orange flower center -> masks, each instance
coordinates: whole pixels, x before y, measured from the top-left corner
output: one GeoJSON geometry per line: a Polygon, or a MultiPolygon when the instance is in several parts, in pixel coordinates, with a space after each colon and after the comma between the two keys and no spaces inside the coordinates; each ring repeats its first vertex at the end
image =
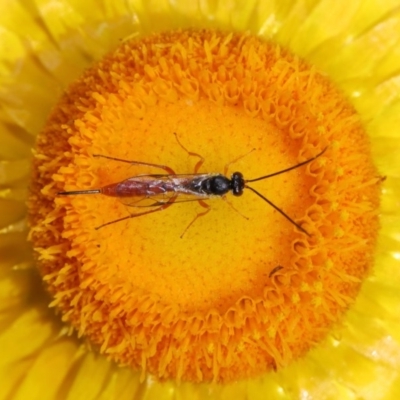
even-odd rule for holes
{"type": "Polygon", "coordinates": [[[179,31],[126,42],[86,73],[67,90],[38,140],[29,202],[31,233],[37,256],[38,265],[63,319],[117,363],[148,371],[159,378],[195,381],[227,381],[250,377],[283,366],[302,355],[325,336],[352,303],[370,267],[378,226],[379,178],[371,162],[369,144],[358,115],[331,82],[301,60],[275,45],[250,36],[206,31],[179,31]],[[242,197],[227,196],[224,202],[220,196],[198,203],[195,195],[177,194],[172,190],[195,179],[194,172],[206,174],[241,171],[248,181],[282,170],[317,156],[325,147],[327,151],[310,163],[274,177],[245,184],[257,190],[283,212],[285,216],[246,186],[242,197]],[[102,188],[141,175],[148,188],[115,197],[99,193],[59,196],[59,192],[102,188]],[[135,165],[97,155],[167,166],[135,165]]]}

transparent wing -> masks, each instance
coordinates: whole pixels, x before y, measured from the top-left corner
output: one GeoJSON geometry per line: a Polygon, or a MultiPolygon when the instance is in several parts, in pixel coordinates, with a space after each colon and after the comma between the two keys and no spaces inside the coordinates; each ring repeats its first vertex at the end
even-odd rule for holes
{"type": "Polygon", "coordinates": [[[176,203],[196,201],[203,200],[207,200],[210,198],[206,196],[198,196],[187,194],[168,193],[168,195],[157,195],[150,197],[144,197],[140,198],[136,197],[132,198],[119,198],[120,202],[129,207],[158,207],[170,203],[176,203]]]}
{"type": "Polygon", "coordinates": [[[205,200],[210,197],[196,192],[190,189],[190,184],[194,179],[201,180],[210,177],[210,174],[183,174],[181,175],[142,175],[129,178],[123,182],[129,182],[135,186],[143,185],[141,187],[146,188],[145,193],[128,196],[118,197],[118,200],[125,205],[131,207],[158,207],[166,204],[180,202],[187,202],[199,200],[205,200]]]}

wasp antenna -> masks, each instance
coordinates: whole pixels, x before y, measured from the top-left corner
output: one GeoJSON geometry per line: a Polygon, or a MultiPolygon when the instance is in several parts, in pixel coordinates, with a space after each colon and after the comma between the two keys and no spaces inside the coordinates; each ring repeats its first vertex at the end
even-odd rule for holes
{"type": "Polygon", "coordinates": [[[245,187],[249,189],[265,201],[269,204],[282,215],[288,220],[301,231],[310,237],[310,234],[303,228],[298,224],[291,218],[281,209],[260,193],[253,188],[246,185],[245,187]]]}
{"type": "Polygon", "coordinates": [[[284,173],[300,167],[309,163],[320,157],[328,148],[328,146],[315,156],[307,160],[297,164],[293,166],[280,171],[263,176],[254,179],[248,180],[245,181],[247,182],[254,182],[265,179],[282,174],[284,173]]]}
{"type": "Polygon", "coordinates": [[[93,194],[99,194],[101,193],[101,189],[92,189],[88,190],[84,190],[72,191],[67,191],[59,192],[56,194],[64,196],[67,195],[74,195],[93,194]]]}

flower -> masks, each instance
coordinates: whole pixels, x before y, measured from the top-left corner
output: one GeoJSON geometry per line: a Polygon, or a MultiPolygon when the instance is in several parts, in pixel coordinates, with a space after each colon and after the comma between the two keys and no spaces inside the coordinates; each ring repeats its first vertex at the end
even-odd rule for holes
{"type": "MultiPolygon", "coordinates": [[[[320,398],[322,392],[333,398],[343,397],[343,393],[355,392],[361,397],[389,396],[396,383],[396,368],[398,364],[398,345],[395,332],[395,311],[391,309],[398,283],[387,269],[396,262],[398,254],[397,224],[389,225],[390,220],[397,218],[395,201],[395,155],[399,148],[395,141],[395,113],[396,55],[390,46],[396,19],[387,11],[387,18],[381,18],[377,29],[364,32],[365,27],[372,24],[378,13],[369,14],[365,5],[356,11],[350,8],[336,9],[328,2],[323,2],[303,18],[300,5],[294,6],[282,16],[282,10],[263,10],[259,4],[256,13],[252,10],[228,13],[225,8],[204,11],[183,9],[177,3],[172,13],[177,19],[164,18],[168,13],[160,6],[155,14],[145,9],[124,10],[122,6],[103,10],[104,16],[88,10],[79,11],[85,16],[85,25],[71,5],[66,4],[70,18],[63,21],[81,28],[77,46],[85,46],[84,51],[97,57],[96,42],[88,40],[93,35],[111,34],[112,29],[102,30],[94,28],[105,21],[113,28],[125,30],[123,37],[133,28],[126,15],[139,15],[141,21],[150,20],[161,29],[181,27],[178,16],[185,15],[185,21],[195,21],[200,27],[207,23],[199,17],[215,15],[216,27],[228,27],[225,17],[230,14],[230,28],[243,29],[251,25],[256,32],[271,37],[312,62],[332,77],[350,97],[364,120],[369,120],[373,147],[381,173],[387,175],[383,201],[383,211],[392,215],[389,221],[382,217],[383,228],[374,275],[365,283],[358,301],[346,317],[345,328],[335,330],[324,345],[314,350],[299,363],[259,379],[224,386],[160,384],[149,379],[139,384],[139,377],[126,369],[119,369],[102,358],[86,352],[77,341],[59,333],[64,331],[46,307],[49,300],[43,295],[33,301],[28,295],[30,290],[38,293],[40,285],[26,251],[12,251],[23,247],[24,225],[16,223],[23,213],[18,206],[19,199],[24,199],[25,180],[18,175],[24,167],[24,162],[11,161],[4,164],[6,170],[5,211],[2,243],[7,250],[4,285],[5,330],[0,339],[3,346],[10,349],[4,361],[6,393],[25,398],[44,391],[49,398],[58,398],[64,392],[74,399],[83,388],[87,391],[86,398],[104,396],[121,399],[123,389],[127,398],[140,389],[144,396],[156,398],[160,390],[164,395],[199,396],[205,393],[216,398],[234,393],[252,398],[264,390],[286,391],[296,398],[310,394],[320,398]],[[330,25],[324,22],[336,12],[342,14],[343,26],[329,29],[330,25]],[[85,374],[98,380],[87,385],[85,374]],[[44,366],[51,366],[52,380],[44,379],[50,372],[44,366]],[[343,360],[349,361],[349,369],[342,370],[343,360]],[[28,330],[30,334],[24,341],[19,338],[28,330]],[[372,294],[378,305],[367,302],[372,294]],[[259,17],[256,24],[251,23],[253,14],[259,17]],[[392,159],[379,163],[388,153],[392,159]],[[370,70],[378,71],[370,78],[370,70]],[[319,31],[315,32],[316,20],[319,31]],[[385,125],[385,134],[380,130],[385,125]]],[[[29,101],[29,95],[49,96],[48,105],[55,104],[55,94],[42,88],[52,88],[51,76],[62,82],[70,82],[78,73],[59,60],[63,55],[75,66],[80,54],[67,47],[73,38],[51,13],[55,8],[44,7],[38,9],[53,41],[46,41],[42,30],[31,23],[17,25],[22,31],[30,29],[32,61],[28,56],[18,70],[14,63],[25,50],[10,32],[6,43],[13,50],[4,54],[4,66],[19,74],[11,84],[2,78],[2,88],[12,87],[13,97],[8,93],[3,123],[10,128],[4,135],[8,160],[26,157],[28,146],[32,143],[19,127],[35,133],[43,122],[48,108],[36,101],[29,101]],[[24,99],[26,104],[23,114],[18,106],[24,99]],[[34,92],[26,91],[32,84],[34,92]],[[51,47],[55,40],[58,48],[51,47]]],[[[25,15],[30,22],[37,16],[20,7],[18,16],[25,15]]],[[[145,22],[138,24],[144,32],[145,22]]]]}

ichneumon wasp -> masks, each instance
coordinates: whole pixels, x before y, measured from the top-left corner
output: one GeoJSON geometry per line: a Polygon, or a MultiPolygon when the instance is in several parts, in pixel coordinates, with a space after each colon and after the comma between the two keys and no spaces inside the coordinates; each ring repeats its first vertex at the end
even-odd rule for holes
{"type": "Polygon", "coordinates": [[[241,172],[234,172],[230,179],[226,175],[228,166],[244,156],[238,158],[225,166],[224,174],[216,173],[197,173],[205,159],[198,154],[187,150],[181,143],[175,133],[179,145],[190,155],[199,157],[200,161],[196,165],[194,174],[176,174],[174,170],[168,166],[128,160],[102,155],[93,155],[99,157],[132,165],[141,165],[163,169],[168,174],[150,174],[134,176],[118,182],[95,189],[67,191],[58,192],[58,195],[73,195],[100,194],[117,198],[125,205],[131,207],[148,207],[152,209],[110,221],[96,228],[99,229],[111,224],[166,209],[174,203],[197,200],[207,211],[198,214],[195,218],[187,227],[181,237],[194,222],[198,218],[207,214],[210,208],[203,200],[218,197],[223,199],[229,191],[235,196],[242,196],[245,187],[265,201],[302,232],[309,236],[310,234],[281,209],[254,188],[248,185],[248,183],[259,181],[285,173],[305,165],[320,157],[326,150],[326,148],[313,157],[290,167],[276,172],[253,179],[246,180],[241,172]]]}

